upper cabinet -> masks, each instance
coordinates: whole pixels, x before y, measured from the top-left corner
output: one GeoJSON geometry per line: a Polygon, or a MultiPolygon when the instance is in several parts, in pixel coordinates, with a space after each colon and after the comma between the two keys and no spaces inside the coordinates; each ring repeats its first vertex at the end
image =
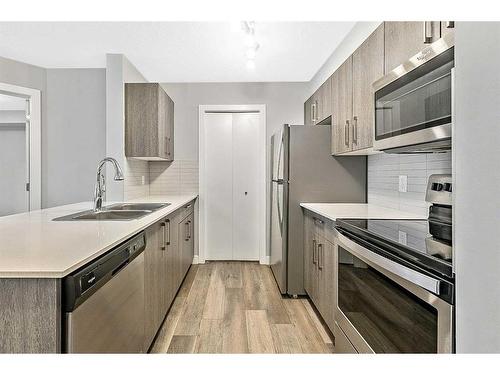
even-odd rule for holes
{"type": "Polygon", "coordinates": [[[332,154],[337,155],[348,153],[363,154],[372,153],[371,148],[373,144],[374,106],[372,83],[384,75],[384,26],[383,24],[375,30],[353,54],[344,62],[332,76],[332,95],[333,103],[332,126],[332,154]]]}
{"type": "Polygon", "coordinates": [[[352,112],[352,56],[350,56],[335,72],[332,76],[332,99],[333,103],[332,124],[332,154],[341,154],[352,150],[351,124],[352,112]]]}
{"type": "Polygon", "coordinates": [[[352,144],[351,150],[361,150],[371,148],[373,144],[374,114],[374,91],[372,86],[373,82],[380,78],[384,75],[384,25],[382,24],[376,29],[352,55],[352,78],[353,88],[352,93],[353,101],[351,134],[352,144]]]}
{"type": "Polygon", "coordinates": [[[322,103],[318,98],[322,89],[330,84],[331,91],[330,110],[332,129],[332,155],[369,155],[373,153],[374,107],[374,96],[373,83],[398,66],[407,61],[426,47],[454,30],[454,21],[434,21],[414,22],[384,22],[361,44],[306,103],[305,114],[313,119],[320,119],[323,114],[316,103],[322,103]],[[319,112],[319,116],[314,115],[319,112]]]}
{"type": "Polygon", "coordinates": [[[453,28],[453,21],[447,21],[442,22],[438,21],[411,21],[409,22],[385,22],[385,73],[387,73],[408,60],[421,51],[428,45],[440,39],[445,33],[450,32],[453,28]]]}
{"type": "Polygon", "coordinates": [[[147,160],[153,160],[170,161],[174,160],[174,103],[172,100],[158,83],[125,83],[125,156],[147,160]]]}
{"type": "Polygon", "coordinates": [[[331,82],[331,77],[326,80],[314,94],[305,102],[304,107],[304,125],[314,125],[326,123],[330,124],[329,119],[332,113],[331,82]]]}

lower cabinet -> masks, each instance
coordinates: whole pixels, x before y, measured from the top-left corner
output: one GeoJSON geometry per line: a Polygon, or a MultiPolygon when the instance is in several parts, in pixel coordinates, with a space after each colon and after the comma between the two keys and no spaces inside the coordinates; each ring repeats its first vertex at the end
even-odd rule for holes
{"type": "Polygon", "coordinates": [[[304,271],[304,281],[305,289],[311,300],[325,322],[332,332],[334,328],[335,294],[335,247],[331,240],[328,225],[323,219],[315,217],[306,212],[304,219],[304,262],[305,266],[304,271]]]}
{"type": "Polygon", "coordinates": [[[193,203],[191,202],[152,225],[146,229],[145,270],[145,334],[144,351],[147,351],[163,321],[192,262],[194,254],[194,216],[193,203]]]}

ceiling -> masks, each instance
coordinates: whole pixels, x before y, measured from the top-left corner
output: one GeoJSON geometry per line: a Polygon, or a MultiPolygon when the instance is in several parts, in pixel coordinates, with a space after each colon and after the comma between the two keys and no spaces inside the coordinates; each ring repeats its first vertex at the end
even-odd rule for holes
{"type": "Polygon", "coordinates": [[[105,54],[110,53],[124,53],[149,81],[168,82],[255,82],[278,81],[309,81],[352,28],[355,22],[255,22],[255,36],[260,46],[255,57],[255,69],[246,67],[245,33],[237,27],[239,23],[221,22],[31,22],[0,22],[0,56],[48,68],[105,67],[105,54]]]}

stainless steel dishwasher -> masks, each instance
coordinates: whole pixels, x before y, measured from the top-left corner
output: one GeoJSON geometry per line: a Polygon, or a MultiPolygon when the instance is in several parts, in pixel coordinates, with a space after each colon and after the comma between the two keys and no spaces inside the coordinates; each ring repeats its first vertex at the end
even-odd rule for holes
{"type": "Polygon", "coordinates": [[[144,262],[145,236],[142,232],[89,264],[69,275],[63,279],[63,304],[65,312],[65,322],[64,347],[66,353],[140,353],[144,351],[144,262]]]}

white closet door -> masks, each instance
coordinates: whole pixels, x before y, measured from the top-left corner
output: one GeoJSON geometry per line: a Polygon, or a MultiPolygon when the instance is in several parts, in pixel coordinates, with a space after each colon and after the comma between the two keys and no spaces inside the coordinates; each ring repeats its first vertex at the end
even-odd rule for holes
{"type": "Polygon", "coordinates": [[[259,170],[258,166],[259,160],[259,113],[244,113],[240,114],[233,114],[233,260],[259,260],[259,204],[258,193],[259,170]]]}
{"type": "Polygon", "coordinates": [[[233,188],[232,184],[233,176],[233,142],[232,137],[233,121],[232,114],[206,113],[204,121],[205,127],[205,175],[206,181],[205,216],[206,260],[233,260],[233,240],[232,236],[233,208],[233,188]]]}

